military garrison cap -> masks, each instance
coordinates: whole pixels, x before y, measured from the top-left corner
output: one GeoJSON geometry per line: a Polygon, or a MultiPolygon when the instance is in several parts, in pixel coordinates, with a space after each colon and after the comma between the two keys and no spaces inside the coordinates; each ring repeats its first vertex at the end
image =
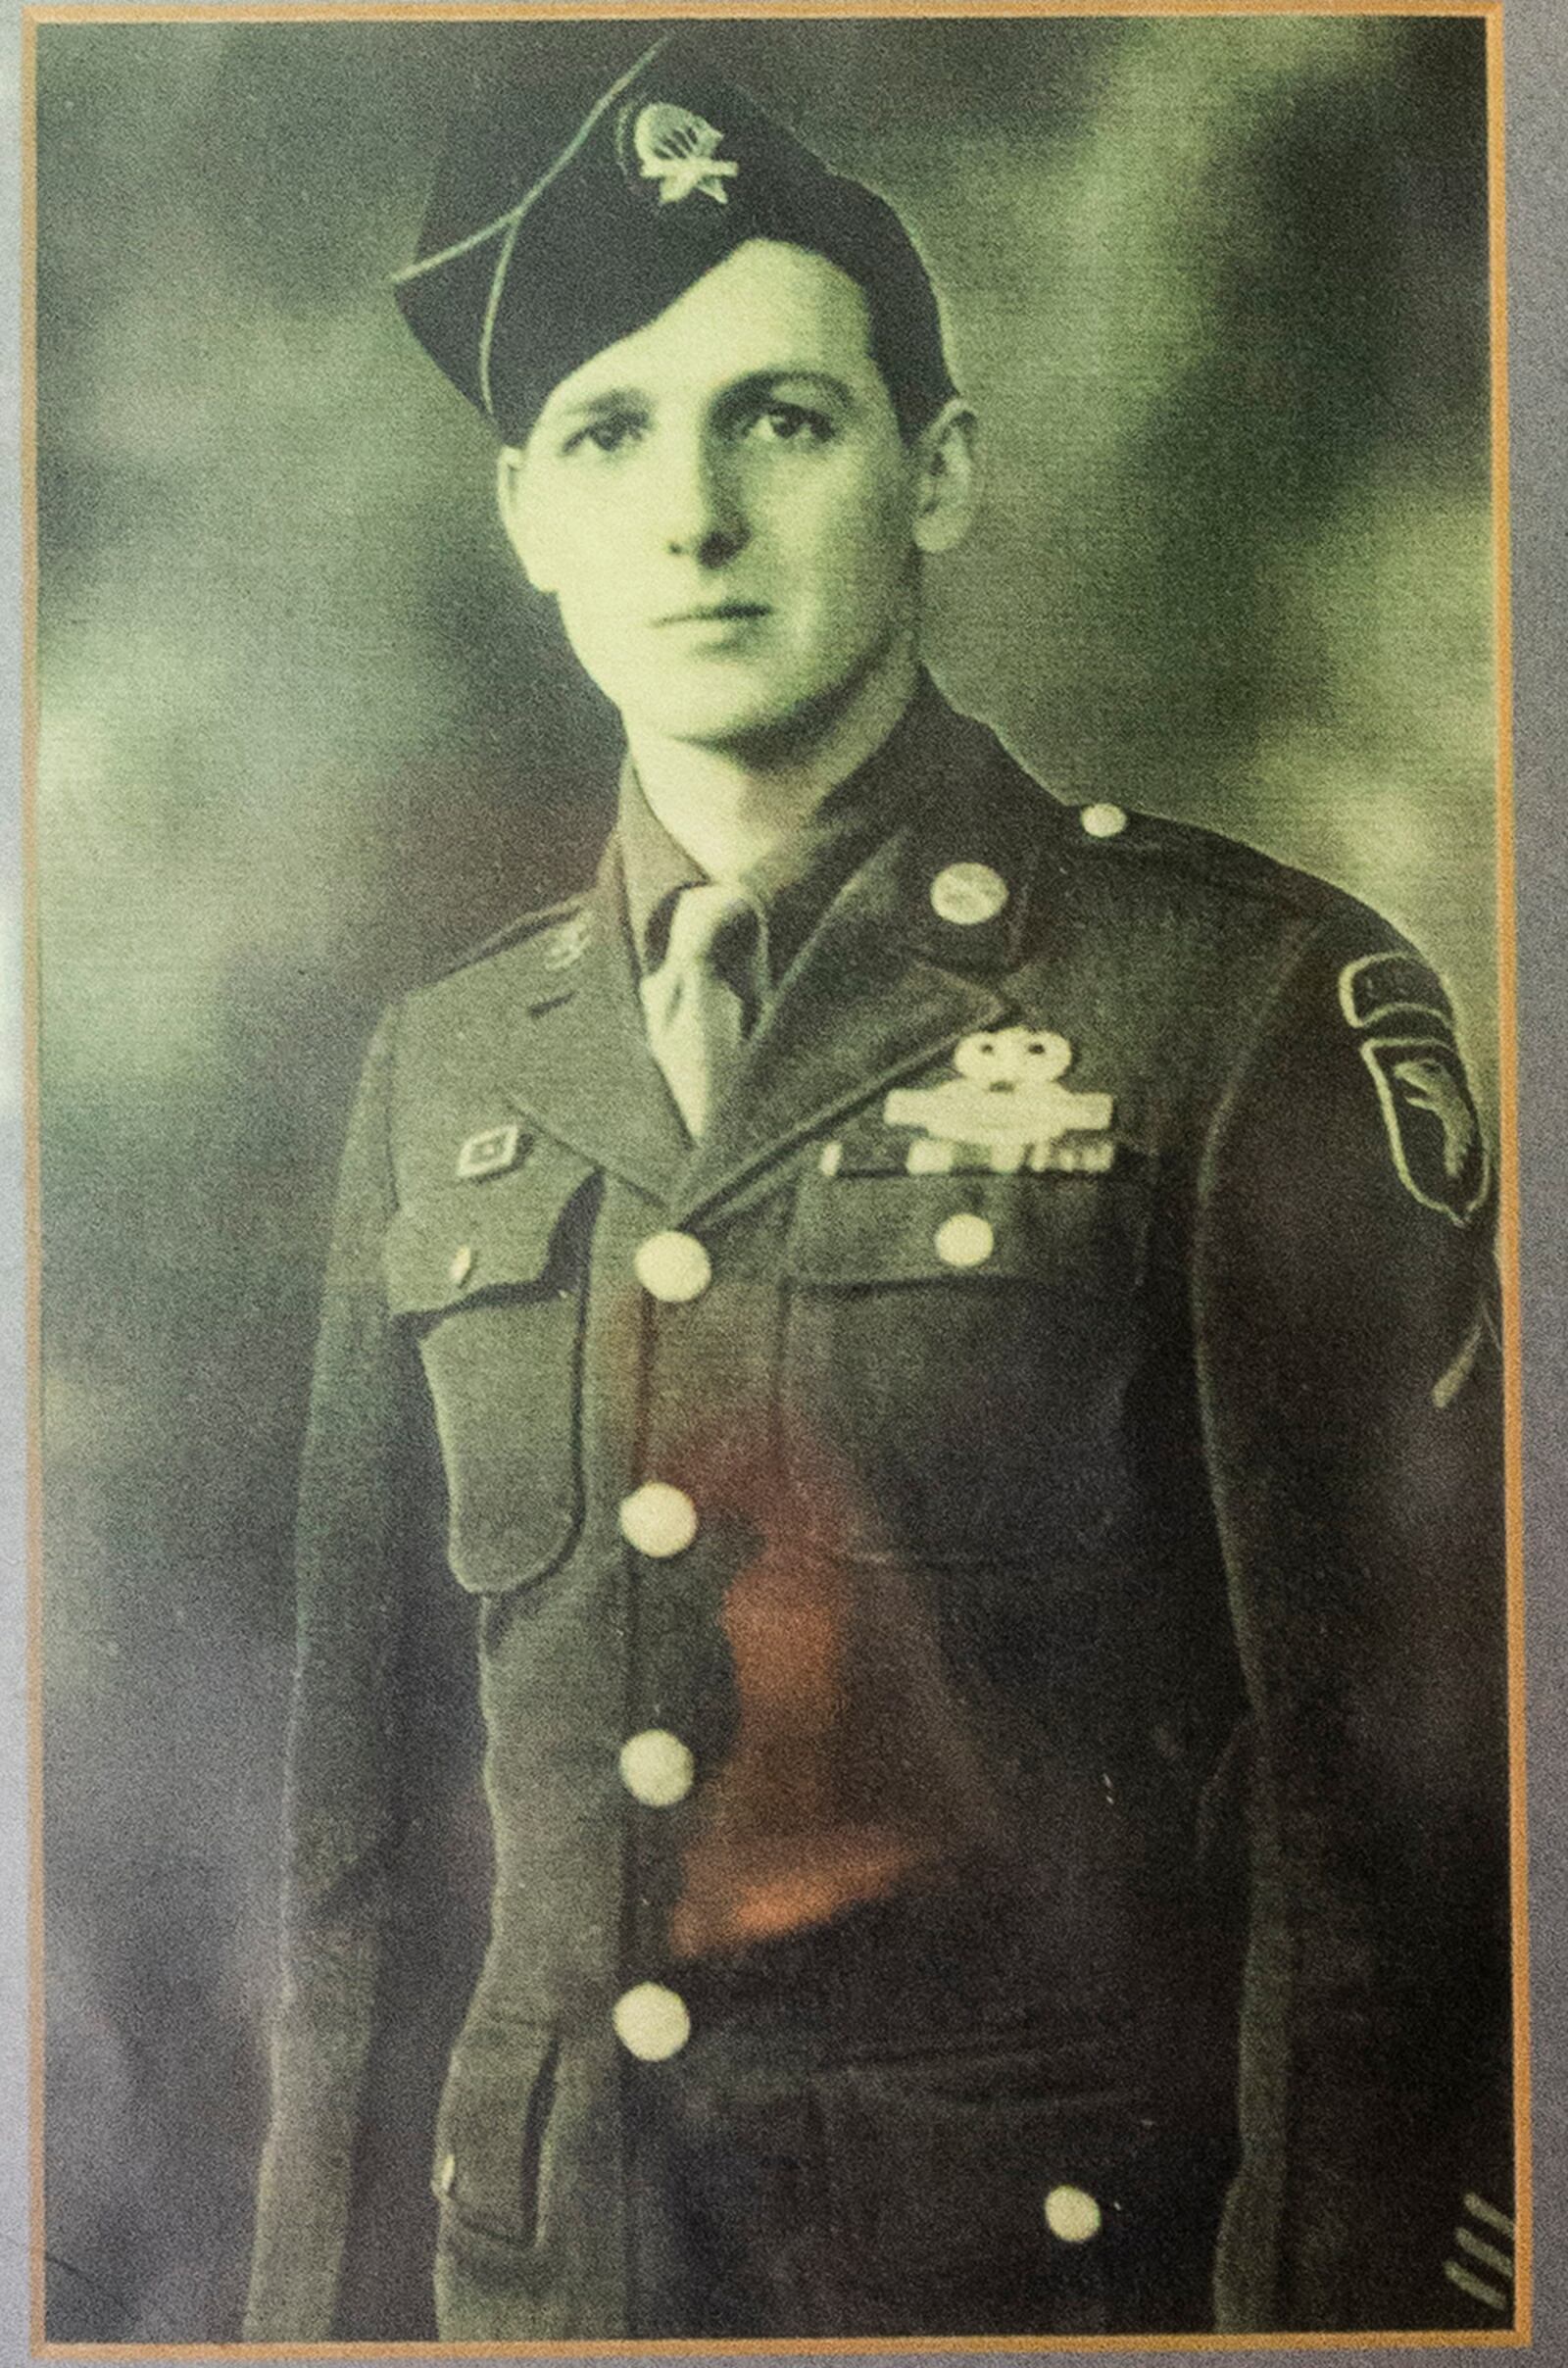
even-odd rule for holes
{"type": "Polygon", "coordinates": [[[717,74],[689,35],[662,38],[603,94],[564,145],[529,153],[538,101],[516,85],[493,87],[452,126],[415,262],[396,277],[397,299],[415,334],[457,387],[493,420],[506,442],[522,441],[552,388],[590,357],[652,321],[700,277],[749,239],[777,239],[821,255],[857,280],[869,305],[872,350],[906,432],[925,422],[953,393],[934,290],[909,237],[892,209],[864,185],[833,172],[748,93],[717,74]]]}

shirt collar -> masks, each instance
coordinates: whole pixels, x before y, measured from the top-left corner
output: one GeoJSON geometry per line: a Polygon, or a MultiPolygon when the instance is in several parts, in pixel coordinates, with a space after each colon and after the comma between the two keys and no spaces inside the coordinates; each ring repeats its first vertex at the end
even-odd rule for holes
{"type": "MultiPolygon", "coordinates": [[[[812,814],[743,874],[738,884],[753,900],[761,917],[769,973],[776,984],[842,885],[916,801],[924,778],[923,752],[929,738],[953,713],[923,670],[914,696],[891,733],[856,771],[832,789],[812,814]]],[[[702,884],[708,875],[666,830],[647,801],[628,754],[621,770],[617,826],[629,919],[639,969],[646,973],[662,960],[673,904],[684,889],[702,884]]]]}
{"type": "Polygon", "coordinates": [[[663,957],[673,904],[684,889],[702,884],[708,876],[667,831],[647,801],[629,754],[623,761],[620,778],[617,823],[628,918],[639,970],[645,973],[657,967],[663,957]]]}

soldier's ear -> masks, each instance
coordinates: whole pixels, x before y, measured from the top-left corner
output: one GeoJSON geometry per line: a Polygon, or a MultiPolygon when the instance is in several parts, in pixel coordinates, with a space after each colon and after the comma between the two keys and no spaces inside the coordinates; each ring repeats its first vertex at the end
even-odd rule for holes
{"type": "Polygon", "coordinates": [[[546,555],[546,538],[542,532],[537,505],[529,501],[525,452],[519,447],[503,445],[497,458],[497,503],[506,532],[531,585],[542,593],[553,593],[557,587],[546,555]]]}
{"type": "Polygon", "coordinates": [[[975,493],[978,423],[972,410],[958,398],[953,398],[918,434],[914,447],[919,478],[914,537],[917,548],[928,555],[949,551],[964,538],[972,516],[975,493]]]}

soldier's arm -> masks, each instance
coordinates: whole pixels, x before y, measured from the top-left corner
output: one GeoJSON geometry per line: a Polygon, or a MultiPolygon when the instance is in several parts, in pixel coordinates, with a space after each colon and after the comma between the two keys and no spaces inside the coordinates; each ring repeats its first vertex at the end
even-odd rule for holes
{"type": "Polygon", "coordinates": [[[312,1396],[298,1528],[298,1653],[287,1779],[282,1997],[274,2034],[272,2116],[262,2172],[246,2336],[258,2342],[334,2334],[388,1903],[388,1869],[399,1827],[397,1661],[403,1619],[410,1350],[388,1322],[381,1246],[393,1200],[387,1136],[392,1055],[390,1026],[382,1027],[368,1059],[343,1161],[312,1396]]]}
{"type": "Polygon", "coordinates": [[[1209,1473],[1256,1735],[1251,1944],[1243,2030],[1244,2168],[1229,2210],[1219,2264],[1220,2325],[1240,2329],[1500,2328],[1511,2323],[1504,1480],[1492,1167],[1440,983],[1401,943],[1354,913],[1316,925],[1291,953],[1229,1085],[1207,1147],[1200,1188],[1195,1315],[1209,1473]]]}

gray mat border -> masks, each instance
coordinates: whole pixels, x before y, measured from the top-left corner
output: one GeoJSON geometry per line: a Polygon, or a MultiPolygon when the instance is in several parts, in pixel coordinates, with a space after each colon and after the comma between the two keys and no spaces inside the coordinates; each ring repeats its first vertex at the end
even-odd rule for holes
{"type": "MultiPolygon", "coordinates": [[[[1568,417],[1568,10],[1561,0],[1504,0],[1519,971],[1526,1500],[1535,2024],[1536,2332],[1531,2350],[1551,2361],[1568,2353],[1568,2270],[1563,2234],[1568,2195],[1568,1892],[1549,1878],[1561,1855],[1568,1793],[1568,1637],[1558,1573],[1568,1523],[1568,1475],[1555,1444],[1568,1433],[1568,974],[1561,950],[1568,908],[1568,823],[1559,787],[1568,729],[1568,477],[1561,456],[1568,417]]],[[[28,2338],[25,1711],[23,1654],[25,1547],[23,1157],[15,1046],[6,1047],[0,1078],[0,2368],[27,2368],[36,2358],[28,2338]]],[[[0,965],[0,1014],[14,1038],[22,966],[15,895],[21,872],[20,182],[21,4],[5,0],[0,61],[0,431],[7,469],[0,518],[0,875],[6,894],[0,965]]],[[[1209,2352],[1220,2359],[1482,2363],[1499,2354],[1469,2344],[1318,2349],[1295,2344],[1209,2352]]],[[[1052,2350],[1047,2359],[1113,2358],[1124,2368],[1155,2368],[1180,2352],[1052,2350]]],[[[924,2352],[877,2355],[938,2362],[1030,2355],[924,2352]]],[[[140,2352],[142,2359],[207,2360],[221,2354],[140,2352]]]]}

